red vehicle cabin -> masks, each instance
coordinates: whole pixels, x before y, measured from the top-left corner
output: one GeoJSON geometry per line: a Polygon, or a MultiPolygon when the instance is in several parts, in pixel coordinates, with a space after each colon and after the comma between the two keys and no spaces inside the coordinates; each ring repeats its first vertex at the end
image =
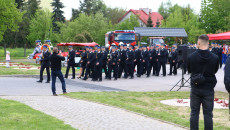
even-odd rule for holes
{"type": "Polygon", "coordinates": [[[139,40],[140,42],[140,34],[134,32],[136,31],[133,30],[115,30],[117,31],[107,32],[105,35],[105,45],[109,44],[110,47],[113,43],[118,46],[120,42],[123,42],[124,44],[128,44],[133,46],[138,43],[139,40]]]}

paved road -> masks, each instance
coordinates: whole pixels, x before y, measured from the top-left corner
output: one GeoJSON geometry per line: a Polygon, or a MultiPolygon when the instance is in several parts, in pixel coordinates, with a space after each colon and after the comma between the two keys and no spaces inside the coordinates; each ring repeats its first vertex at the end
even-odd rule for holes
{"type": "MultiPolygon", "coordinates": [[[[144,76],[140,78],[135,77],[134,79],[119,79],[116,81],[110,80],[112,81],[104,80],[101,82],[93,82],[89,80],[85,81],[77,79],[71,80],[73,79],[67,79],[66,81],[67,87],[67,91],[70,92],[88,92],[97,91],[95,92],[102,91],[168,91],[180,80],[182,76],[181,74],[181,70],[178,70],[178,75],[176,76],[168,76],[164,77],[160,76],[160,77],[151,76],[150,78],[146,78],[146,76],[144,76]]],[[[0,77],[0,84],[1,82],[0,89],[0,95],[51,95],[51,84],[41,83],[36,83],[37,79],[38,81],[38,76],[32,77],[28,77],[26,76],[25,78],[11,77],[0,77]]],[[[215,90],[217,91],[221,91],[226,92],[223,82],[224,78],[224,73],[222,69],[220,69],[217,74],[217,78],[218,82],[216,87],[215,90]]],[[[62,93],[61,89],[61,85],[58,79],[57,82],[57,93],[62,93]]],[[[190,89],[186,87],[179,90],[182,91],[189,91],[190,89]]],[[[185,78],[188,79],[190,75],[185,75],[185,78]]],[[[177,86],[174,90],[178,90],[177,86]]],[[[168,71],[168,67],[167,65],[167,69],[168,71]]]]}
{"type": "Polygon", "coordinates": [[[61,96],[57,97],[49,96],[1,96],[0,98],[15,100],[30,106],[35,109],[62,120],[67,124],[69,124],[74,128],[82,130],[183,130],[183,128],[170,124],[166,123],[139,115],[120,109],[116,108],[95,103],[80,100],[72,99],[61,96]]]}

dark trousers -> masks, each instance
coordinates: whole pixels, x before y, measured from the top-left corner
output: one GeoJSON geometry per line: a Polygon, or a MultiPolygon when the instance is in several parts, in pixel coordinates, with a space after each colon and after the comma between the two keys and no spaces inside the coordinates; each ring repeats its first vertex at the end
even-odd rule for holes
{"type": "Polygon", "coordinates": [[[85,76],[83,77],[87,78],[89,74],[90,77],[90,71],[91,67],[90,66],[92,65],[88,64],[86,65],[85,76]]]}
{"type": "Polygon", "coordinates": [[[140,71],[141,75],[145,74],[148,69],[149,63],[148,65],[148,61],[144,61],[146,62],[142,62],[141,65],[141,73],[140,71]]]}
{"type": "Polygon", "coordinates": [[[168,74],[173,74],[171,73],[176,74],[177,74],[177,66],[176,68],[177,63],[176,62],[172,63],[174,62],[170,62],[170,73],[168,74]]]}
{"type": "Polygon", "coordinates": [[[109,65],[108,68],[108,78],[111,79],[111,74],[113,70],[113,73],[116,80],[118,76],[117,71],[117,65],[109,65]]]}
{"type": "Polygon", "coordinates": [[[102,80],[102,66],[98,65],[99,66],[95,65],[94,70],[94,74],[93,79],[98,80],[102,80]]]}
{"type": "Polygon", "coordinates": [[[106,63],[103,63],[102,68],[103,69],[105,73],[105,76],[107,79],[108,75],[107,67],[106,63]]]}
{"type": "Polygon", "coordinates": [[[213,111],[214,103],[214,91],[212,94],[208,95],[203,95],[195,93],[192,91],[191,90],[190,99],[191,100],[190,103],[191,108],[190,121],[190,129],[193,130],[199,130],[199,118],[200,106],[202,103],[204,119],[204,124],[205,130],[213,130],[213,119],[212,121],[213,116],[212,111],[213,111]]]}
{"type": "Polygon", "coordinates": [[[119,70],[118,74],[118,78],[120,78],[122,75],[123,70],[124,72],[124,77],[127,77],[127,67],[125,62],[124,61],[120,61],[122,62],[119,62],[119,68],[118,72],[119,70]]]}
{"type": "Polygon", "coordinates": [[[153,75],[156,75],[157,71],[157,61],[154,61],[153,64],[152,68],[153,66],[153,75]]]}
{"type": "Polygon", "coordinates": [[[65,73],[65,78],[68,78],[68,75],[70,67],[72,67],[72,78],[75,78],[75,70],[74,65],[67,65],[66,74],[65,73]]]}
{"type": "Polygon", "coordinates": [[[81,76],[85,76],[84,75],[86,69],[86,66],[83,66],[82,68],[82,72],[81,76]]]}
{"type": "Polygon", "coordinates": [[[160,72],[162,66],[163,71],[163,75],[166,76],[166,65],[165,61],[159,61],[157,66],[158,66],[157,74],[155,74],[159,76],[159,72],[160,72]]]}
{"type": "Polygon", "coordinates": [[[129,77],[133,78],[134,69],[133,68],[133,64],[127,64],[128,76],[131,76],[129,77]]]}
{"type": "Polygon", "coordinates": [[[151,62],[153,61],[149,62],[149,64],[147,72],[147,76],[150,76],[151,71],[153,66],[153,62],[151,62]]]}
{"type": "Polygon", "coordinates": [[[140,61],[136,61],[135,63],[134,61],[133,70],[136,68],[137,65],[137,70],[136,71],[138,75],[141,75],[141,71],[140,73],[141,69],[141,62],[140,61]]]}
{"type": "Polygon", "coordinates": [[[46,67],[42,65],[40,69],[40,79],[42,82],[43,78],[43,73],[44,69],[46,69],[47,75],[47,81],[50,81],[50,71],[49,67],[46,67]]]}
{"type": "Polygon", "coordinates": [[[66,92],[66,86],[64,78],[62,73],[61,70],[53,70],[51,71],[52,81],[52,90],[53,94],[56,94],[56,85],[55,87],[56,81],[56,77],[58,77],[61,82],[62,86],[63,93],[66,92]]]}

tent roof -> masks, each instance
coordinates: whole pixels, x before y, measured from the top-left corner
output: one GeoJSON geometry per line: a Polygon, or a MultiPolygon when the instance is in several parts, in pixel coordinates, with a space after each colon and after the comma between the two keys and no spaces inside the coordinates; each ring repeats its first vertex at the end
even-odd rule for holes
{"type": "Polygon", "coordinates": [[[164,37],[187,37],[187,34],[184,28],[161,28],[145,27],[136,27],[134,28],[135,32],[140,33],[141,36],[149,36],[164,37]]]}
{"type": "Polygon", "coordinates": [[[207,34],[209,38],[209,40],[230,40],[230,31],[226,32],[217,34],[207,34]]]}
{"type": "Polygon", "coordinates": [[[89,46],[93,47],[99,44],[96,43],[94,42],[90,43],[60,43],[56,45],[59,46],[89,46]]]}

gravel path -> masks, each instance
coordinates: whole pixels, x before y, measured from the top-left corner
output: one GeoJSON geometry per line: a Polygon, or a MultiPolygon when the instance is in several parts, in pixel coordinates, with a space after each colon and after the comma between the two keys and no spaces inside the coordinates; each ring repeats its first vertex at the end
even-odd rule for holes
{"type": "Polygon", "coordinates": [[[0,98],[15,100],[30,106],[35,109],[62,120],[67,124],[69,124],[74,128],[82,130],[182,130],[183,128],[169,124],[156,120],[139,115],[117,108],[112,107],[86,101],[67,98],[62,96],[55,97],[53,96],[1,96],[0,98]]]}

